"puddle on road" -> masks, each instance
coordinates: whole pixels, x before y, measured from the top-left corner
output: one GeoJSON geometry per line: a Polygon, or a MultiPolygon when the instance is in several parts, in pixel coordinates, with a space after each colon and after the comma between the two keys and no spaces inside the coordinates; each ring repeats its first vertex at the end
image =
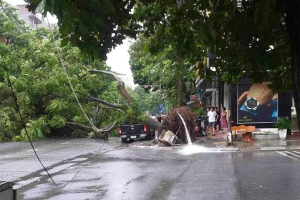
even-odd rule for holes
{"type": "MultiPolygon", "coordinates": [[[[35,149],[35,151],[40,151],[44,149],[42,149],[35,149]]],[[[34,152],[34,150],[27,150],[27,152],[34,152]]]]}
{"type": "MultiPolygon", "coordinates": [[[[192,145],[180,146],[167,147],[155,146],[147,146],[139,145],[131,146],[131,148],[149,149],[163,150],[167,150],[169,151],[174,150],[179,148],[183,148],[179,150],[178,153],[182,155],[191,155],[201,153],[217,153],[226,152],[226,151],[210,147],[206,147],[193,144],[192,145]]],[[[227,150],[230,151],[230,149],[227,150]]]]}
{"type": "Polygon", "coordinates": [[[201,146],[193,145],[190,145],[186,146],[182,149],[179,151],[177,152],[183,155],[191,155],[199,153],[204,153],[215,152],[213,153],[218,152],[222,152],[219,150],[217,150],[201,146]]]}
{"type": "Polygon", "coordinates": [[[50,200],[58,200],[67,199],[76,200],[89,199],[93,199],[97,197],[97,194],[87,193],[66,193],[68,194],[64,194],[58,195],[49,199],[50,200]]]}
{"type": "Polygon", "coordinates": [[[62,145],[69,144],[71,142],[65,142],[63,143],[59,143],[62,145]]]}
{"type": "Polygon", "coordinates": [[[135,145],[131,146],[131,148],[136,148],[147,149],[151,149],[166,150],[171,150],[174,148],[170,147],[159,146],[157,145],[152,146],[138,145],[135,145]]]}

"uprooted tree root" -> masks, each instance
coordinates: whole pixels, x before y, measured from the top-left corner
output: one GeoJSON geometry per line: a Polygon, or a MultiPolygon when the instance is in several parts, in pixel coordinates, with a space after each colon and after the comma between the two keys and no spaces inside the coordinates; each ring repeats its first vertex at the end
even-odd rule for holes
{"type": "Polygon", "coordinates": [[[162,124],[158,129],[158,134],[160,135],[163,131],[164,130],[168,130],[173,132],[179,138],[180,138],[183,143],[187,143],[186,135],[185,130],[183,123],[178,115],[178,113],[181,115],[185,122],[188,130],[190,134],[191,140],[194,141],[196,137],[194,131],[193,132],[194,126],[194,120],[196,116],[191,111],[188,107],[184,106],[179,108],[174,109],[171,113],[167,115],[162,124]]]}

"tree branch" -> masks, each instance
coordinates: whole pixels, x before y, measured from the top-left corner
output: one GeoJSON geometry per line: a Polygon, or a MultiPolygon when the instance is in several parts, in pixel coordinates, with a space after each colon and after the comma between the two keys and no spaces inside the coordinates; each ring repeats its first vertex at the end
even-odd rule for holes
{"type": "Polygon", "coordinates": [[[86,125],[80,124],[82,123],[74,122],[66,122],[66,124],[75,126],[88,130],[92,131],[91,130],[98,134],[105,133],[109,132],[117,127],[116,124],[116,120],[110,127],[105,129],[105,128],[100,129],[91,127],[86,125]]]}
{"type": "Polygon", "coordinates": [[[85,100],[92,101],[101,103],[112,108],[121,109],[122,107],[121,105],[113,104],[107,102],[103,100],[90,96],[77,91],[75,91],[75,92],[84,96],[86,96],[82,99],[85,100]]]}
{"type": "MultiPolygon", "coordinates": [[[[85,69],[92,73],[100,73],[112,76],[119,84],[118,86],[119,90],[122,95],[123,96],[130,102],[132,102],[132,98],[131,97],[128,93],[125,88],[125,84],[122,80],[122,79],[118,77],[118,75],[112,72],[102,70],[90,69],[82,62],[75,57],[74,57],[76,61],[85,67],[85,69]]],[[[68,61],[64,59],[67,63],[68,61]]]]}
{"type": "Polygon", "coordinates": [[[123,114],[124,116],[125,114],[121,109],[109,107],[103,107],[99,106],[99,108],[106,109],[114,109],[123,114]]]}
{"type": "Polygon", "coordinates": [[[109,132],[117,127],[116,125],[116,121],[115,120],[114,124],[109,127],[110,128],[104,129],[100,129],[104,132],[109,132]]]}
{"type": "Polygon", "coordinates": [[[132,98],[131,97],[128,93],[125,88],[125,84],[115,73],[102,70],[89,69],[88,71],[92,73],[101,73],[109,75],[113,77],[119,84],[119,86],[118,87],[122,95],[130,102],[132,102],[132,98]]]}
{"type": "Polygon", "coordinates": [[[66,124],[80,127],[81,128],[89,130],[95,130],[91,127],[86,125],[80,124],[82,123],[72,122],[66,122],[66,124]]]}

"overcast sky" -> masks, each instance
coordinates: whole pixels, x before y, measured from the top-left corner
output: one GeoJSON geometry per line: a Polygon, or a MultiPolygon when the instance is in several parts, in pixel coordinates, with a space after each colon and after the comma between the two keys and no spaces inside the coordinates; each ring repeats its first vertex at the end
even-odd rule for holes
{"type": "Polygon", "coordinates": [[[122,45],[117,46],[114,50],[107,55],[107,62],[106,62],[112,69],[112,70],[122,74],[126,74],[128,78],[129,83],[128,81],[129,86],[133,87],[134,86],[132,74],[131,69],[130,71],[129,58],[130,58],[128,50],[129,50],[130,43],[131,43],[129,39],[125,39],[127,40],[124,40],[122,45]]]}
{"type": "Polygon", "coordinates": [[[3,0],[13,5],[25,4],[26,3],[22,0],[3,0]]]}
{"type": "MultiPolygon", "coordinates": [[[[124,80],[125,84],[128,84],[129,86],[134,87],[132,74],[130,69],[129,60],[129,55],[128,51],[129,49],[130,43],[129,39],[126,39],[123,43],[123,44],[115,48],[112,52],[107,55],[107,65],[108,65],[113,69],[111,70],[121,74],[126,74],[127,78],[125,77],[120,77],[124,80]]],[[[3,0],[13,5],[25,4],[24,0],[3,0]]],[[[54,23],[56,20],[55,18],[48,16],[50,23],[54,23]]]]}

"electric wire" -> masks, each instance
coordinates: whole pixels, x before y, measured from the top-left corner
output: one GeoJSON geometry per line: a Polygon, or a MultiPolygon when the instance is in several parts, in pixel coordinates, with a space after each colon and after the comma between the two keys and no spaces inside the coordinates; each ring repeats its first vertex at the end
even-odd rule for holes
{"type": "MultiPolygon", "coordinates": [[[[72,178],[72,179],[62,186],[59,186],[53,179],[51,175],[48,171],[47,169],[42,162],[36,151],[31,139],[27,130],[26,125],[22,116],[18,102],[17,97],[13,89],[12,83],[11,83],[7,67],[4,64],[4,69],[6,73],[7,77],[8,84],[11,90],[16,108],[18,114],[20,118],[22,125],[24,128],[26,135],[31,146],[39,162],[50,179],[54,185],[58,188],[62,188],[66,187],[69,183],[73,182],[73,181],[80,171],[88,164],[84,165],[76,172],[72,178]]],[[[88,117],[79,101],[72,84],[66,68],[64,64],[63,63],[61,55],[59,53],[55,38],[51,27],[49,22],[48,17],[46,17],[52,37],[57,53],[60,62],[64,70],[64,72],[68,80],[68,83],[77,102],[86,118],[89,122],[93,128],[97,128],[88,117]]],[[[99,155],[101,151],[104,144],[103,143],[99,150],[92,158],[92,159],[98,155],[99,155]]],[[[115,147],[114,149],[102,152],[102,154],[107,152],[116,150],[115,147]]],[[[89,70],[85,65],[84,67],[89,70]]]]}
{"type": "MultiPolygon", "coordinates": [[[[48,17],[46,16],[47,21],[50,31],[50,35],[51,33],[52,38],[57,54],[57,55],[62,66],[64,70],[64,72],[68,80],[68,83],[77,102],[86,118],[92,126],[92,128],[93,126],[96,130],[97,128],[88,117],[79,101],[72,84],[69,76],[67,72],[67,69],[63,62],[63,60],[58,48],[57,45],[53,32],[52,28],[50,25],[48,17]]],[[[59,188],[63,188],[66,187],[69,183],[73,182],[73,181],[78,174],[87,164],[83,166],[74,174],[74,175],[71,180],[66,183],[66,184],[59,188]]],[[[103,144],[100,148],[100,149],[97,154],[94,155],[92,159],[98,155],[102,149],[103,144]]],[[[89,70],[85,65],[84,66],[85,68],[89,70]]],[[[103,153],[105,153],[104,151],[103,153]]]]}
{"type": "MultiPolygon", "coordinates": [[[[27,130],[26,125],[22,116],[15,92],[14,92],[12,84],[10,80],[8,71],[6,66],[4,66],[4,67],[7,77],[8,84],[11,90],[16,108],[18,114],[21,120],[22,126],[23,126],[27,137],[35,154],[39,162],[48,176],[51,180],[54,185],[58,188],[62,188],[66,187],[69,183],[73,182],[75,178],[83,168],[87,166],[88,163],[87,162],[85,166],[84,164],[74,175],[71,179],[71,180],[66,183],[62,186],[59,186],[54,180],[51,175],[42,162],[37,153],[29,135],[27,130]]],[[[92,160],[91,161],[98,155],[101,153],[101,154],[117,150],[116,148],[102,152],[101,152],[102,148],[103,150],[104,142],[99,149],[97,153],[92,156],[92,160]]]]}
{"type": "MultiPolygon", "coordinates": [[[[69,183],[73,182],[73,181],[80,171],[86,166],[87,166],[88,162],[80,168],[73,176],[70,181],[69,181],[59,188],[63,188],[66,187],[69,183]]],[[[104,145],[104,143],[103,143],[100,148],[98,152],[92,157],[92,161],[95,156],[96,158],[96,155],[98,155],[102,149],[102,148],[104,145]]]]}
{"type": "Polygon", "coordinates": [[[84,115],[93,128],[98,129],[89,118],[83,108],[77,96],[73,86],[70,79],[69,75],[68,75],[66,66],[64,64],[58,48],[56,42],[51,25],[50,25],[47,15],[46,17],[47,21],[50,31],[51,36],[54,44],[55,49],[57,53],[57,55],[59,59],[59,61],[64,70],[64,72],[68,80],[68,83],[73,94],[76,100],[84,115]]]}
{"type": "Polygon", "coordinates": [[[20,111],[19,105],[17,99],[17,98],[13,89],[13,87],[9,77],[8,71],[5,65],[5,69],[7,77],[8,84],[11,90],[13,97],[17,112],[21,120],[21,122],[23,126],[27,137],[36,156],[38,160],[50,178],[52,182],[53,182],[56,187],[58,186],[46,168],[43,164],[38,155],[34,147],[30,137],[27,130],[26,125],[20,111]]]}
{"type": "MultiPolygon", "coordinates": [[[[87,166],[89,162],[93,161],[93,159],[97,156],[101,154],[107,153],[108,152],[117,150],[118,149],[114,148],[113,149],[102,152],[101,153],[102,148],[104,145],[104,143],[103,143],[100,148],[98,152],[92,156],[90,158],[92,159],[88,162],[86,162],[86,164],[81,167],[74,175],[71,179],[71,180],[64,184],[64,185],[58,188],[63,188],[67,186],[70,183],[74,181],[76,177],[83,168],[87,166]]],[[[119,146],[118,148],[120,149],[119,146]]]]}

